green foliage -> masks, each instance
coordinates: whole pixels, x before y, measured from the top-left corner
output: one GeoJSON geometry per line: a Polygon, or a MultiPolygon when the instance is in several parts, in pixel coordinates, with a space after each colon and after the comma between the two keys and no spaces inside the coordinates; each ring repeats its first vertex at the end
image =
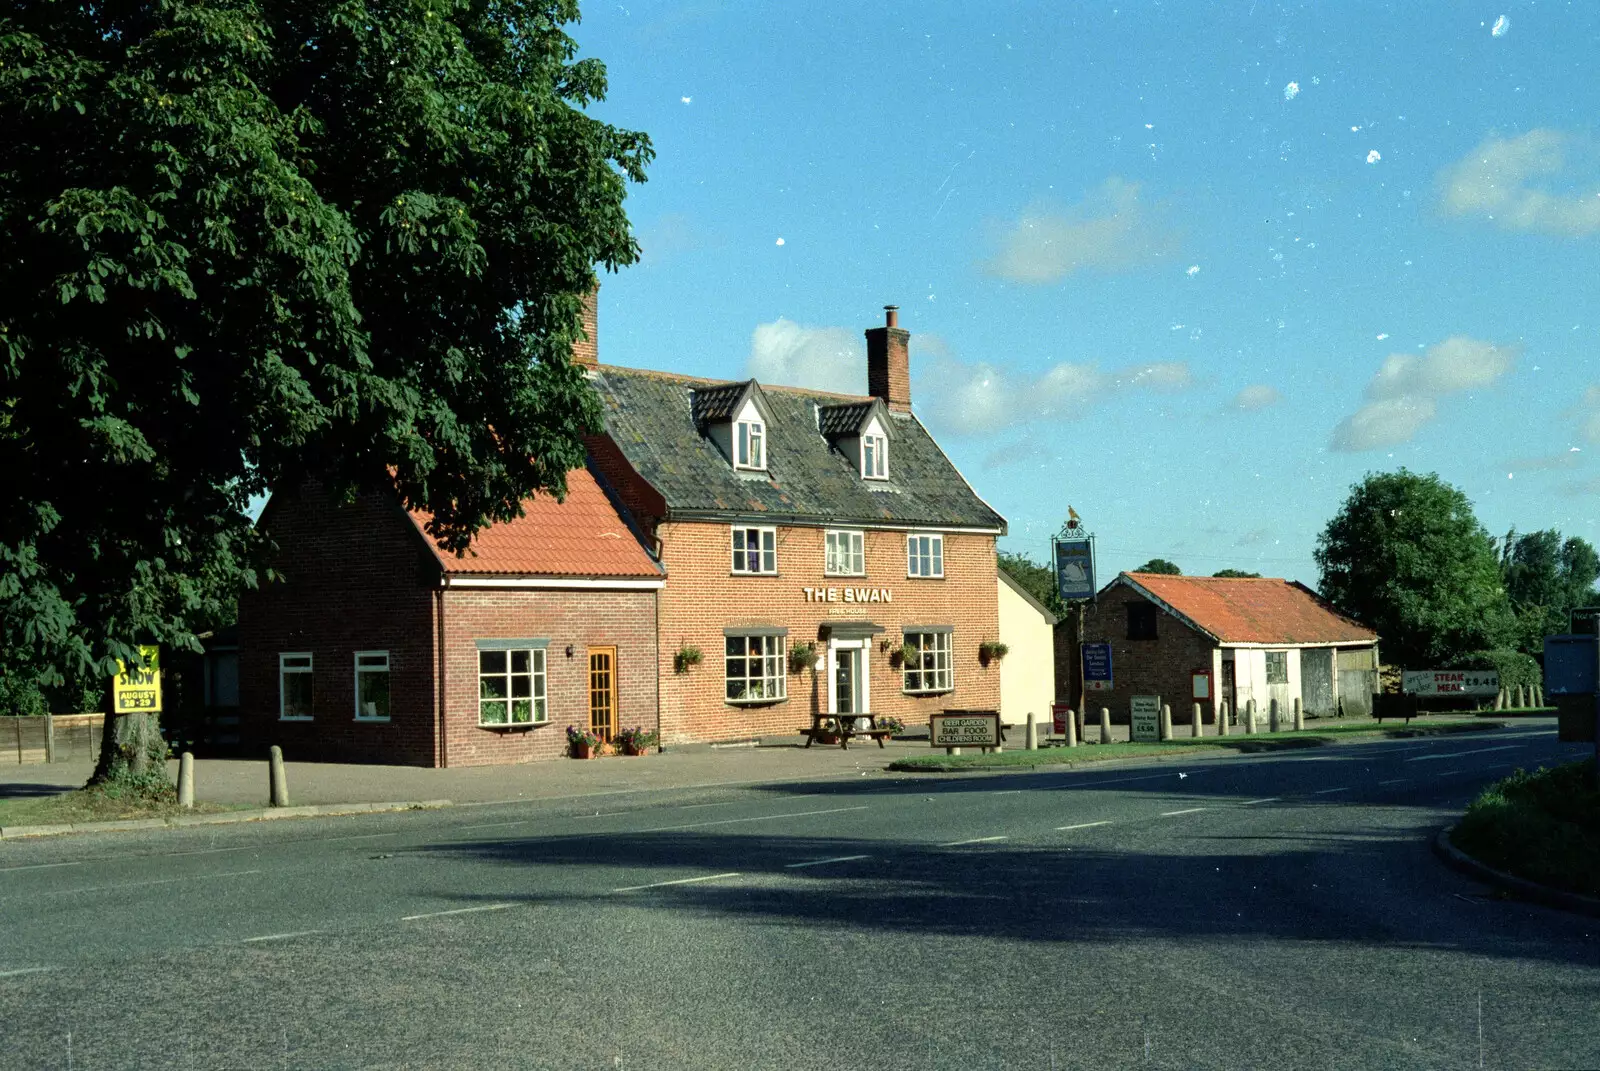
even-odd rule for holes
{"type": "Polygon", "coordinates": [[[1594,788],[1594,763],[1592,759],[1528,773],[1521,770],[1489,787],[1472,803],[1452,834],[1453,844],[1491,867],[1546,885],[1590,896],[1600,895],[1600,795],[1594,788]]]}
{"type": "Polygon", "coordinates": [[[1461,652],[1502,647],[1517,630],[1501,581],[1492,539],[1476,519],[1466,495],[1433,474],[1422,476],[1403,469],[1392,473],[1370,474],[1356,486],[1319,538],[1314,555],[1321,573],[1320,594],[1339,610],[1377,631],[1389,662],[1413,668],[1432,667],[1461,652]]]}
{"type": "Polygon", "coordinates": [[[657,732],[638,727],[620,729],[615,735],[614,741],[618,746],[624,748],[643,749],[655,746],[659,738],[657,732]]]}
{"type": "Polygon", "coordinates": [[[979,648],[980,661],[985,665],[992,661],[1001,660],[1009,653],[1009,646],[1003,642],[986,640],[980,643],[979,648]]]}
{"type": "Polygon", "coordinates": [[[692,667],[700,664],[703,659],[703,652],[697,646],[685,644],[674,654],[674,672],[680,675],[686,673],[692,667]]]}
{"type": "Polygon", "coordinates": [[[1497,670],[1502,688],[1509,689],[1542,685],[1542,672],[1538,661],[1521,651],[1502,649],[1474,651],[1461,654],[1446,660],[1440,668],[1497,670]]]}
{"type": "Polygon", "coordinates": [[[1168,560],[1160,558],[1154,558],[1131,571],[1167,575],[1183,575],[1180,567],[1168,560]]]}
{"type": "Polygon", "coordinates": [[[1065,618],[1067,607],[1058,594],[1054,572],[1050,565],[1040,563],[1025,554],[1000,551],[997,556],[999,568],[1050,612],[1059,618],[1065,618]]]}
{"type": "Polygon", "coordinates": [[[48,712],[48,705],[45,694],[31,674],[16,672],[0,676],[0,716],[29,716],[42,715],[48,712]]]}
{"type": "Polygon", "coordinates": [[[797,643],[791,646],[788,657],[788,665],[790,672],[799,673],[815,666],[817,646],[815,642],[808,641],[801,643],[797,643]]]}
{"type": "Polygon", "coordinates": [[[1517,622],[1516,647],[1527,652],[1542,652],[1544,636],[1568,631],[1571,609],[1595,604],[1598,598],[1593,588],[1600,575],[1600,556],[1592,545],[1577,536],[1563,540],[1559,531],[1551,529],[1518,535],[1513,528],[1501,544],[1501,573],[1517,622]]]}
{"type": "Polygon", "coordinates": [[[577,0],[516,0],[503,4],[236,3],[231,0],[122,0],[108,4],[11,3],[0,12],[0,457],[0,652],[41,669],[41,683],[103,678],[142,641],[198,650],[195,634],[226,614],[238,590],[259,580],[262,545],[245,516],[250,500],[313,475],[343,492],[384,484],[431,515],[430,534],[458,552],[484,523],[513,516],[533,491],[564,492],[564,474],[584,460],[582,436],[598,427],[597,400],[568,357],[597,264],[613,269],[638,257],[623,205],[627,181],[641,181],[653,151],[645,135],[601,123],[583,110],[605,94],[605,71],[563,29],[578,18],[577,0]]]}
{"type": "Polygon", "coordinates": [[[1260,578],[1262,574],[1254,572],[1250,572],[1232,569],[1224,569],[1212,574],[1216,578],[1260,578]]]}

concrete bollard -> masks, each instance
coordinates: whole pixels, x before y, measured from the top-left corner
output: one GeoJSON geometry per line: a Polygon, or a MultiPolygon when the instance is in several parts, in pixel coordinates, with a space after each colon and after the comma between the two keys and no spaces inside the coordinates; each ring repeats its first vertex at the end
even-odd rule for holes
{"type": "Polygon", "coordinates": [[[269,751],[270,806],[283,807],[290,805],[281,748],[274,744],[269,751]]]}
{"type": "Polygon", "coordinates": [[[1523,685],[1517,685],[1514,693],[1515,701],[1515,708],[1521,709],[1526,706],[1525,690],[1523,685]]]}
{"type": "Polygon", "coordinates": [[[192,753],[186,751],[181,753],[178,783],[178,802],[180,807],[186,809],[192,809],[194,805],[194,759],[192,753]]]}
{"type": "Polygon", "coordinates": [[[1102,706],[1100,710],[1100,730],[1099,743],[1103,744],[1107,744],[1111,742],[1111,727],[1109,709],[1102,706]]]}
{"type": "Polygon", "coordinates": [[[55,740],[53,718],[53,714],[48,713],[44,714],[45,729],[45,748],[47,764],[55,762],[55,740]]]}
{"type": "Polygon", "coordinates": [[[1507,697],[1506,690],[1503,686],[1497,693],[1494,704],[1494,710],[1499,711],[1505,709],[1507,704],[1507,697]]]}
{"type": "Polygon", "coordinates": [[[1297,697],[1293,699],[1293,728],[1297,731],[1303,731],[1305,727],[1304,713],[1301,698],[1297,697]]]}
{"type": "Polygon", "coordinates": [[[1196,702],[1193,705],[1193,717],[1192,721],[1193,731],[1193,735],[1196,739],[1203,737],[1203,714],[1200,703],[1196,702]]]}
{"type": "Polygon", "coordinates": [[[1255,734],[1258,730],[1256,714],[1256,701],[1252,698],[1247,700],[1246,709],[1246,728],[1245,730],[1247,734],[1255,734]]]}
{"type": "Polygon", "coordinates": [[[1160,719],[1158,732],[1160,741],[1169,741],[1172,737],[1172,726],[1170,704],[1161,704],[1160,719]]]}
{"type": "Polygon", "coordinates": [[[1080,743],[1086,741],[1086,722],[1087,706],[1076,711],[1076,738],[1080,743]]]}
{"type": "Polygon", "coordinates": [[[1542,708],[1546,705],[1542,685],[1535,685],[1535,695],[1534,706],[1542,708]]]}
{"type": "Polygon", "coordinates": [[[1069,710],[1065,719],[1066,739],[1066,747],[1077,747],[1080,738],[1079,729],[1079,716],[1077,712],[1069,710]]]}
{"type": "Polygon", "coordinates": [[[1030,751],[1037,750],[1038,746],[1037,727],[1034,713],[1030,710],[1026,716],[1025,743],[1025,749],[1030,751]]]}
{"type": "Polygon", "coordinates": [[[1217,719],[1219,736],[1228,736],[1230,731],[1229,722],[1229,707],[1227,701],[1220,701],[1217,706],[1218,714],[1217,719]]]}
{"type": "Polygon", "coordinates": [[[947,755],[957,756],[961,754],[961,747],[947,747],[945,748],[947,755]]]}
{"type": "Polygon", "coordinates": [[[1269,732],[1274,733],[1278,732],[1281,728],[1280,721],[1280,705],[1278,699],[1274,698],[1269,701],[1269,732]]]}

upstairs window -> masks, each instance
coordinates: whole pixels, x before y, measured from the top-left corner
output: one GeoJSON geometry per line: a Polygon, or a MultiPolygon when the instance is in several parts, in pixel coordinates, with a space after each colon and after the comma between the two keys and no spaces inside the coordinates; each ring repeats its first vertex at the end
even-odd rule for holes
{"type": "Polygon", "coordinates": [[[776,574],[775,528],[747,528],[737,527],[732,530],[732,572],[736,574],[776,574]]]}
{"type": "Polygon", "coordinates": [[[866,435],[861,438],[862,476],[867,479],[887,479],[887,439],[879,435],[866,435]]]}
{"type": "Polygon", "coordinates": [[[762,470],[766,469],[764,451],[764,425],[758,420],[743,420],[736,423],[734,442],[734,463],[736,468],[762,470]]]}
{"type": "Polygon", "coordinates": [[[1288,651],[1265,651],[1265,675],[1267,684],[1288,684],[1288,651]]]}
{"type": "Polygon", "coordinates": [[[1127,603],[1127,640],[1157,640],[1157,607],[1152,603],[1142,601],[1127,603]]]}
{"type": "Polygon", "coordinates": [[[857,531],[828,531],[825,536],[826,554],[825,567],[827,575],[860,576],[865,574],[864,559],[864,533],[857,531]]]}
{"type": "Polygon", "coordinates": [[[907,536],[907,573],[908,577],[943,578],[942,535],[938,534],[907,536]]]}

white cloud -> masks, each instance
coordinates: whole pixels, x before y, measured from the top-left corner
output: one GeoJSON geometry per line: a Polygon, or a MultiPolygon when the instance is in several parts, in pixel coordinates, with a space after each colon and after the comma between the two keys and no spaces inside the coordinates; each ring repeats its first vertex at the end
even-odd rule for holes
{"type": "Polygon", "coordinates": [[[763,383],[795,386],[853,394],[865,394],[866,367],[864,341],[860,333],[839,327],[806,327],[784,318],[758,325],[753,332],[746,367],[747,374],[763,383]]]}
{"type": "Polygon", "coordinates": [[[1508,231],[1543,233],[1569,237],[1584,237],[1600,231],[1600,186],[1595,183],[1592,168],[1588,169],[1588,189],[1578,189],[1567,165],[1571,149],[1584,147],[1573,137],[1549,128],[1538,128],[1516,137],[1501,138],[1491,134],[1465,157],[1440,172],[1440,206],[1444,214],[1461,217],[1481,217],[1508,231]],[[1533,184],[1538,181],[1562,185],[1558,188],[1546,188],[1533,184]]]}
{"type": "MultiPolygon", "coordinates": [[[[1161,362],[1107,372],[1090,363],[1060,362],[1039,376],[1021,376],[986,362],[966,364],[944,354],[927,363],[916,381],[924,396],[918,406],[933,422],[956,434],[979,434],[1041,421],[1078,419],[1085,415],[1091,403],[1122,391],[1142,390],[1168,394],[1188,390],[1195,380],[1186,362],[1161,362]]],[[[913,359],[914,376],[919,367],[913,359]]]]}
{"type": "Polygon", "coordinates": [[[1139,186],[1111,176],[1081,202],[1065,209],[1043,202],[1032,204],[1015,222],[1005,225],[997,236],[997,252],[982,265],[987,273],[1013,282],[1048,285],[1083,269],[1122,270],[1161,255],[1172,247],[1171,237],[1139,200],[1139,186]]]}
{"type": "Polygon", "coordinates": [[[1231,403],[1233,409],[1246,412],[1256,411],[1270,407],[1281,401],[1281,394],[1274,387],[1264,384],[1255,384],[1243,388],[1235,397],[1231,403]]]}
{"type": "Polygon", "coordinates": [[[1357,452],[1397,445],[1408,441],[1437,416],[1439,399],[1448,395],[1489,386],[1511,370],[1516,358],[1516,349],[1456,335],[1428,349],[1421,355],[1399,353],[1389,356],[1365,389],[1366,403],[1334,429],[1329,447],[1337,451],[1357,452]]]}

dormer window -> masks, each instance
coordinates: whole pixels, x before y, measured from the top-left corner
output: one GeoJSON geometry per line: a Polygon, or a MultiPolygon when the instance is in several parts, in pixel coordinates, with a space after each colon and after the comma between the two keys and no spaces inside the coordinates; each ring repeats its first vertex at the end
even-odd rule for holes
{"type": "Polygon", "coordinates": [[[866,479],[887,479],[887,440],[883,435],[868,434],[861,437],[862,476],[866,479]]]}
{"type": "Polygon", "coordinates": [[[762,470],[766,468],[764,450],[764,425],[759,419],[739,420],[735,426],[735,444],[734,463],[736,468],[762,470]]]}

